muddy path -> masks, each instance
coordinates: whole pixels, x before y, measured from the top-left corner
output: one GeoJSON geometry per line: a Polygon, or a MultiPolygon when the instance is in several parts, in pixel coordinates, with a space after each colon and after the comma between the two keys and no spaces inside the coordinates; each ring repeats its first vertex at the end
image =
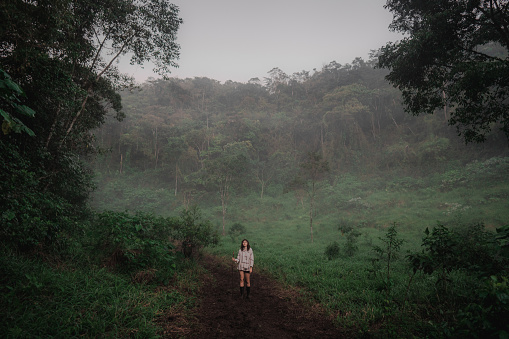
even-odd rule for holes
{"type": "Polygon", "coordinates": [[[232,263],[228,262],[229,258],[220,258],[206,255],[200,259],[200,263],[208,272],[204,277],[204,283],[194,317],[192,329],[185,336],[191,338],[232,338],[244,336],[254,338],[341,338],[348,337],[342,331],[334,326],[330,318],[318,305],[313,305],[309,302],[303,302],[298,293],[287,289],[266,275],[259,273],[255,269],[251,277],[251,294],[249,299],[240,298],[238,279],[238,272],[234,269],[232,275],[232,263]]]}

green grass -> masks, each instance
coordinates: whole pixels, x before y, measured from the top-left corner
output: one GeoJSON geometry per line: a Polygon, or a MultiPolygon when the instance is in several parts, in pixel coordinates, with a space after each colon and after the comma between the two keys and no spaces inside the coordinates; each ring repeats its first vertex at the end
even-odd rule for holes
{"type": "MultiPolygon", "coordinates": [[[[455,183],[444,185],[443,177],[393,179],[382,184],[376,179],[362,180],[349,176],[337,180],[335,185],[323,187],[314,219],[314,243],[311,243],[307,202],[302,205],[291,193],[279,198],[257,199],[253,197],[246,201],[239,197],[234,209],[228,214],[231,221],[242,223],[248,230],[234,240],[223,238],[221,244],[212,251],[220,256],[236,251],[243,237],[248,237],[255,251],[256,265],[288,285],[300,287],[304,293],[324,305],[336,318],[338,325],[368,334],[374,332],[396,335],[393,325],[399,322],[407,322],[406,330],[413,335],[424,335],[428,330],[443,334],[439,328],[452,319],[457,308],[467,302],[462,296],[475,291],[479,286],[479,281],[464,272],[455,272],[449,290],[455,292],[448,295],[451,300],[436,300],[440,293],[436,275],[430,276],[418,272],[408,289],[412,272],[405,258],[406,253],[420,252],[425,228],[432,229],[439,222],[452,228],[480,222],[485,223],[487,229],[492,231],[508,222],[509,216],[508,194],[509,190],[509,178],[500,177],[500,171],[507,171],[508,165],[488,171],[483,164],[475,164],[476,171],[456,170],[445,175],[455,183]],[[375,256],[372,245],[379,245],[387,227],[397,222],[398,236],[404,240],[399,259],[393,264],[391,293],[387,297],[383,280],[384,268],[374,269],[372,261],[375,256]],[[338,242],[342,251],[346,246],[346,237],[337,229],[340,224],[349,224],[360,232],[357,243],[358,251],[350,258],[343,251],[338,259],[328,260],[325,254],[326,247],[334,241],[338,242]],[[452,311],[440,315],[448,306],[452,311]]],[[[397,326],[400,336],[408,335],[401,326],[397,326]]],[[[508,164],[505,160],[496,163],[508,164]]]]}
{"type": "MultiPolygon", "coordinates": [[[[453,327],[457,311],[466,305],[481,286],[480,282],[464,271],[453,272],[446,293],[437,284],[437,275],[415,274],[409,287],[412,272],[405,257],[409,253],[421,252],[425,228],[431,229],[439,223],[452,228],[483,222],[490,231],[507,224],[509,219],[509,178],[505,175],[509,169],[509,158],[495,158],[482,162],[475,162],[462,167],[451,167],[446,172],[426,177],[400,177],[391,175],[362,177],[343,175],[323,185],[318,193],[314,221],[314,242],[311,243],[307,198],[302,200],[293,193],[266,196],[262,199],[255,193],[233,196],[230,202],[227,216],[228,228],[235,223],[241,223],[247,231],[233,238],[222,236],[221,243],[210,251],[227,259],[238,247],[242,238],[248,238],[255,252],[255,269],[262,269],[289,286],[300,288],[303,294],[323,304],[335,318],[338,325],[349,329],[356,335],[367,335],[401,337],[428,335],[443,336],[453,327]],[[383,261],[380,266],[373,266],[374,253],[373,246],[382,244],[380,239],[394,222],[397,222],[398,237],[404,240],[399,257],[392,265],[390,293],[387,293],[383,261]],[[360,233],[356,243],[358,250],[353,256],[346,255],[347,239],[338,229],[340,225],[352,227],[360,233]],[[334,240],[340,245],[340,256],[332,260],[326,259],[325,250],[334,240]]],[[[220,229],[220,204],[209,200],[201,206],[204,214],[220,229]]]]}
{"type": "MultiPolygon", "coordinates": [[[[112,272],[108,269],[95,266],[82,266],[60,261],[51,263],[6,252],[1,255],[2,292],[0,296],[0,302],[3,306],[0,310],[1,323],[0,331],[6,338],[93,337],[130,337],[139,338],[156,337],[161,329],[157,323],[157,315],[169,312],[176,308],[191,308],[194,301],[192,293],[188,294],[177,288],[159,288],[153,285],[133,283],[130,277],[112,272]]],[[[182,278],[176,277],[175,284],[185,278],[184,274],[182,278]]]]}

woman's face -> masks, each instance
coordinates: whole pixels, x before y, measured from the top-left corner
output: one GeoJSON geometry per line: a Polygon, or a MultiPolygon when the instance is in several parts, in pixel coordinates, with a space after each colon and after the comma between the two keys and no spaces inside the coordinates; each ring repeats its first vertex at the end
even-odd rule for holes
{"type": "Polygon", "coordinates": [[[245,239],[242,243],[243,248],[244,247],[247,247],[248,243],[245,239]]]}

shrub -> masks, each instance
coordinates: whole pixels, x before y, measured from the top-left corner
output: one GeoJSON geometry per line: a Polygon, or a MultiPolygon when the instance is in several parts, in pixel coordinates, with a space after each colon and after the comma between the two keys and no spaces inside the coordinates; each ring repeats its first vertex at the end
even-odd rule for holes
{"type": "Polygon", "coordinates": [[[332,260],[338,257],[339,257],[340,251],[340,247],[337,241],[334,241],[334,242],[328,245],[327,246],[325,250],[325,256],[329,259],[327,260],[332,260]]]}
{"type": "MultiPolygon", "coordinates": [[[[56,194],[42,187],[40,178],[48,175],[43,169],[34,168],[34,164],[21,153],[17,146],[0,140],[0,152],[3,157],[0,167],[0,181],[2,182],[4,194],[0,195],[0,205],[2,209],[0,216],[0,240],[3,244],[17,248],[24,251],[28,251],[38,247],[53,247],[63,240],[62,233],[69,231],[78,219],[87,211],[78,207],[82,205],[71,203],[71,199],[66,199],[63,193],[56,194]]],[[[44,158],[44,155],[40,155],[40,160],[44,158]]]]}
{"type": "Polygon", "coordinates": [[[94,226],[99,232],[99,236],[101,240],[102,246],[106,250],[107,260],[110,265],[123,271],[134,275],[139,271],[155,268],[163,268],[164,276],[158,276],[159,280],[163,279],[165,281],[170,277],[175,266],[175,257],[170,250],[174,247],[171,242],[172,231],[179,222],[177,219],[155,217],[149,214],[141,213],[129,214],[126,212],[113,212],[109,211],[97,215],[97,218],[94,226]]]}
{"type": "Polygon", "coordinates": [[[194,248],[205,247],[209,245],[216,245],[219,240],[217,232],[214,229],[210,220],[203,220],[200,209],[196,206],[194,206],[189,209],[185,209],[181,212],[179,221],[174,224],[175,235],[175,239],[183,241],[189,244],[194,248]]]}
{"type": "Polygon", "coordinates": [[[396,223],[389,227],[384,237],[378,238],[383,242],[383,246],[373,246],[373,251],[377,254],[378,258],[373,259],[374,267],[376,266],[376,261],[381,261],[385,267],[386,271],[386,275],[384,279],[384,282],[387,293],[389,295],[391,288],[392,283],[391,278],[392,266],[399,256],[399,253],[403,240],[398,237],[398,233],[396,229],[396,223]]]}
{"type": "Polygon", "coordinates": [[[355,230],[352,231],[347,233],[346,238],[346,244],[344,250],[345,255],[349,257],[352,257],[358,250],[357,242],[359,237],[361,233],[355,230]]]}

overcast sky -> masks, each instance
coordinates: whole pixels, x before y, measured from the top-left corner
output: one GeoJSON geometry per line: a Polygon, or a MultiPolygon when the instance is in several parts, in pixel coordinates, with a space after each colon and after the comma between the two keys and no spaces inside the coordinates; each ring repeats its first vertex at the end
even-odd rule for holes
{"type": "MultiPolygon", "coordinates": [[[[180,16],[184,21],[179,30],[176,42],[181,46],[179,63],[179,68],[174,68],[170,76],[182,78],[193,77],[206,77],[221,81],[231,80],[244,83],[255,77],[263,79],[272,68],[278,67],[289,75],[303,70],[311,71],[315,68],[319,70],[333,60],[341,64],[351,63],[354,58],[359,57],[367,60],[370,50],[377,49],[389,41],[398,41],[401,35],[389,31],[388,27],[392,20],[392,14],[383,7],[387,0],[172,0],[180,9],[180,16]]],[[[135,77],[138,82],[143,82],[150,76],[159,77],[150,72],[150,64],[143,68],[136,66],[121,66],[121,70],[135,77]]],[[[125,64],[127,60],[122,60],[121,65],[125,64]]]]}

